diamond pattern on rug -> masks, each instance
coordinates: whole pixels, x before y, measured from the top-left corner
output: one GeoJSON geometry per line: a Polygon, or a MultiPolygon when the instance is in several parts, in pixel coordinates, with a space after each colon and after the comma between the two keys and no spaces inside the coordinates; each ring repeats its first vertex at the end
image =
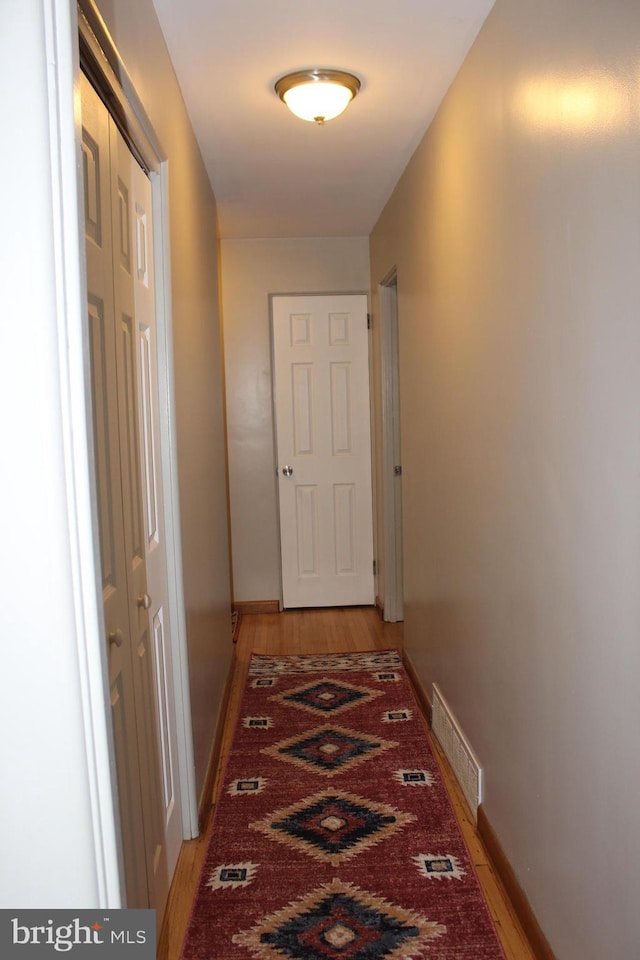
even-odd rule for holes
{"type": "Polygon", "coordinates": [[[434,777],[429,771],[421,769],[417,770],[410,770],[402,769],[395,771],[394,776],[395,780],[403,786],[432,786],[434,782],[434,777]]]}
{"type": "Polygon", "coordinates": [[[324,775],[331,777],[375,756],[386,750],[398,746],[397,742],[369,736],[342,727],[329,725],[314,729],[278,742],[271,746],[262,748],[262,753],[324,775]]]}
{"type": "Polygon", "coordinates": [[[265,676],[259,676],[254,680],[252,681],[251,686],[253,689],[257,689],[274,687],[278,683],[278,678],[271,677],[265,676]]]}
{"type": "Polygon", "coordinates": [[[262,820],[251,823],[250,828],[261,832],[271,839],[284,843],[292,849],[301,851],[319,860],[336,866],[384,840],[407,824],[415,822],[416,818],[413,814],[407,814],[387,804],[381,804],[340,790],[332,790],[318,793],[270,814],[262,820]]]}
{"type": "Polygon", "coordinates": [[[400,676],[397,672],[389,671],[379,672],[373,674],[373,678],[378,682],[400,682],[400,676]]]}
{"type": "Polygon", "coordinates": [[[262,777],[252,777],[248,778],[234,780],[228,787],[227,792],[230,796],[247,796],[245,795],[255,796],[263,791],[268,781],[262,777]]]}
{"type": "Polygon", "coordinates": [[[208,886],[213,890],[224,890],[248,886],[254,878],[257,870],[257,865],[250,862],[243,863],[219,865],[214,868],[209,877],[208,886]]]}
{"type": "Polygon", "coordinates": [[[397,710],[387,711],[382,715],[382,722],[387,723],[405,722],[410,720],[413,715],[412,710],[407,708],[397,710]]]}
{"type": "Polygon", "coordinates": [[[447,932],[445,926],[366,892],[351,884],[335,879],[278,912],[266,917],[250,930],[243,931],[233,936],[233,943],[249,948],[259,960],[280,960],[284,957],[295,960],[406,960],[424,956],[424,949],[429,941],[447,932]]]}
{"type": "Polygon", "coordinates": [[[420,854],[412,859],[418,868],[421,875],[428,879],[460,879],[466,874],[456,857],[450,854],[439,855],[427,854],[420,854]]]}
{"type": "Polygon", "coordinates": [[[269,717],[248,716],[243,718],[242,723],[245,728],[250,729],[267,729],[273,727],[273,719],[269,717]]]}
{"type": "Polygon", "coordinates": [[[327,678],[318,680],[268,698],[285,706],[290,706],[321,715],[334,715],[349,709],[358,704],[364,704],[381,695],[382,691],[372,690],[342,681],[338,682],[327,678]]]}

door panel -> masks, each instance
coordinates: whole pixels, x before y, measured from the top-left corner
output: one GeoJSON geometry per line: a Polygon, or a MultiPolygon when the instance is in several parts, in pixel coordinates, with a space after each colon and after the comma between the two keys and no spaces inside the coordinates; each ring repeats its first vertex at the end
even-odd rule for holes
{"type": "Polygon", "coordinates": [[[352,421],[351,386],[351,363],[338,362],[330,364],[331,380],[330,378],[331,391],[330,398],[331,402],[332,448],[334,456],[353,454],[352,443],[352,421]]]}
{"type": "Polygon", "coordinates": [[[356,497],[355,484],[334,484],[334,511],[336,560],[335,564],[338,574],[354,574],[357,566],[357,551],[356,528],[357,520],[355,511],[356,497]]]}
{"type": "MultiPolygon", "coordinates": [[[[102,248],[102,193],[105,185],[101,182],[100,146],[90,134],[86,126],[83,126],[82,148],[85,218],[85,237],[89,239],[98,247],[102,248]]],[[[93,127],[98,135],[105,132],[99,127],[93,127]]],[[[103,143],[103,149],[108,149],[107,145],[103,143]]],[[[108,171],[104,170],[103,178],[108,171]]],[[[91,112],[95,114],[95,110],[91,112]]]]}
{"type": "Polygon", "coordinates": [[[366,297],[359,295],[331,296],[273,297],[274,388],[277,443],[283,590],[284,607],[372,604],[374,600],[368,343],[366,297]]]}
{"type": "MultiPolygon", "coordinates": [[[[160,421],[157,399],[159,395],[156,311],[154,291],[153,220],[151,183],[140,167],[134,163],[132,171],[134,267],[133,271],[137,348],[138,421],[140,425],[140,443],[143,504],[143,545],[147,577],[147,590],[150,601],[151,647],[157,721],[159,777],[161,784],[161,827],[163,839],[164,874],[168,879],[172,877],[183,840],[182,815],[178,785],[177,735],[172,680],[173,675],[169,631],[169,594],[163,505],[164,501],[161,464],[160,421]]],[[[160,888],[161,872],[157,871],[158,896],[164,898],[168,892],[168,886],[160,888]]]]}
{"type": "Polygon", "coordinates": [[[141,716],[138,735],[141,783],[151,785],[147,791],[143,790],[144,826],[148,876],[150,890],[149,901],[162,914],[168,890],[161,814],[158,754],[158,742],[155,723],[156,711],[153,662],[149,631],[146,627],[141,631],[137,641],[134,659],[134,680],[137,716],[141,716]]]}
{"type": "Polygon", "coordinates": [[[320,568],[318,550],[318,490],[317,486],[295,484],[296,504],[296,533],[298,564],[298,577],[320,577],[320,568]]]}
{"type": "Polygon", "coordinates": [[[160,780],[157,723],[150,638],[150,625],[144,529],[138,403],[136,308],[132,248],[134,232],[132,185],[132,169],[135,162],[124,140],[110,119],[111,212],[115,238],[114,288],[117,340],[118,407],[121,459],[121,477],[131,650],[131,662],[138,744],[138,769],[143,817],[145,856],[147,868],[148,904],[162,910],[166,896],[167,879],[160,814],[160,780]]]}
{"type": "Polygon", "coordinates": [[[128,535],[128,559],[132,578],[139,574],[137,597],[146,592],[146,575],[140,569],[144,562],[144,541],[140,484],[140,465],[137,414],[137,396],[135,363],[134,320],[129,314],[123,313],[120,318],[119,361],[119,376],[118,387],[122,400],[120,404],[120,435],[126,447],[123,463],[123,496],[125,507],[126,531],[128,535]]]}
{"type": "Polygon", "coordinates": [[[315,392],[314,375],[313,367],[309,364],[294,363],[291,367],[292,390],[293,404],[292,410],[293,424],[293,450],[296,456],[313,455],[314,449],[313,413],[315,392]]]}
{"type": "Polygon", "coordinates": [[[117,571],[119,567],[116,557],[116,529],[122,530],[121,517],[114,518],[115,505],[109,491],[113,476],[118,476],[119,464],[119,452],[112,447],[118,440],[112,436],[107,398],[107,384],[110,378],[115,380],[115,357],[113,357],[111,373],[109,367],[104,319],[104,301],[90,293],[88,299],[88,323],[90,344],[91,376],[93,388],[93,427],[96,452],[95,461],[98,498],[98,511],[103,597],[103,602],[107,602],[110,594],[117,589],[117,571]]]}
{"type": "Polygon", "coordinates": [[[170,817],[173,813],[176,801],[175,796],[175,773],[173,767],[175,759],[171,741],[171,733],[167,718],[169,714],[169,691],[167,667],[165,656],[166,646],[164,623],[164,612],[161,607],[153,618],[152,630],[154,659],[156,665],[155,674],[157,687],[156,692],[160,725],[161,771],[162,775],[163,799],[165,815],[170,817]]]}
{"type": "Polygon", "coordinates": [[[110,687],[111,714],[114,748],[118,770],[118,786],[122,845],[125,852],[125,875],[127,902],[145,903],[147,896],[147,869],[143,833],[142,807],[138,783],[137,754],[137,733],[134,714],[131,709],[132,695],[130,679],[121,670],[115,675],[110,687]],[[136,751],[131,749],[132,742],[136,742],[136,751]],[[129,691],[124,693],[125,684],[129,686],[129,691]]]}
{"type": "Polygon", "coordinates": [[[152,359],[151,330],[144,325],[138,322],[138,343],[141,417],[143,470],[145,483],[144,496],[145,514],[144,518],[146,546],[150,553],[160,546],[160,533],[158,523],[158,477],[156,473],[154,415],[151,392],[152,359]]]}

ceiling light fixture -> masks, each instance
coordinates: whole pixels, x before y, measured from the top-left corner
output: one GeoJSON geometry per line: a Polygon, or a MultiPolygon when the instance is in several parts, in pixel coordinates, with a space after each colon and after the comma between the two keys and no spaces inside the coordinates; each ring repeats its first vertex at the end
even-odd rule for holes
{"type": "Polygon", "coordinates": [[[359,91],[361,85],[359,79],[352,74],[338,70],[326,69],[310,69],[289,74],[280,78],[275,85],[275,92],[294,114],[304,120],[313,121],[320,125],[340,115],[359,91]]]}

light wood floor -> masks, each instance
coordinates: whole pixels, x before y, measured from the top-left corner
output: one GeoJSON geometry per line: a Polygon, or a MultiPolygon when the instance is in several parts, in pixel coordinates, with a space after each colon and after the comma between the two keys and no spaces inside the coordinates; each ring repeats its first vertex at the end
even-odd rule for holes
{"type": "MultiPolygon", "coordinates": [[[[323,610],[288,611],[282,614],[259,614],[243,617],[235,650],[235,663],[228,711],[218,768],[223,768],[229,748],[251,653],[282,654],[314,653],[321,654],[402,647],[402,624],[383,624],[374,608],[333,609],[323,610]]],[[[477,833],[467,805],[445,759],[435,742],[431,741],[483,888],[508,960],[534,960],[534,955],[527,942],[498,877],[495,873],[477,833]]],[[[157,954],[159,960],[178,960],[206,848],[206,835],[183,845],[172,885],[157,954]]],[[[216,800],[217,782],[213,792],[212,804],[216,800]]]]}

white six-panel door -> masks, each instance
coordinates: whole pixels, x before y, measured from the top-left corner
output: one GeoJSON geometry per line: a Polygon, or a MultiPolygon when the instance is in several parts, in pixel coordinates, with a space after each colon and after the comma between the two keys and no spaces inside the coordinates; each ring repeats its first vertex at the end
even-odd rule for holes
{"type": "Polygon", "coordinates": [[[175,831],[181,829],[175,780],[175,744],[165,631],[167,584],[162,530],[157,438],[155,331],[153,312],[150,185],[99,98],[84,76],[82,80],[82,109],[88,303],[92,372],[92,397],[105,624],[109,649],[109,675],[127,904],[132,907],[154,906],[162,916],[173,866],[167,859],[168,849],[177,857],[175,831]]]}
{"type": "Polygon", "coordinates": [[[127,145],[110,118],[111,208],[113,239],[118,405],[121,457],[121,469],[132,664],[138,743],[139,774],[142,801],[149,904],[162,910],[168,891],[167,867],[160,798],[160,780],[154,652],[152,646],[149,607],[151,600],[147,580],[145,513],[143,495],[141,434],[139,416],[138,339],[134,277],[137,272],[135,217],[136,204],[133,183],[135,162],[127,145]]]}
{"type": "Polygon", "coordinates": [[[181,803],[177,780],[178,774],[177,741],[172,677],[171,646],[169,642],[169,599],[160,441],[157,332],[154,285],[152,193],[150,180],[131,156],[132,215],[134,300],[137,343],[138,418],[140,438],[143,515],[142,520],[152,644],[158,729],[163,829],[168,877],[172,876],[183,840],[181,803]]]}
{"type": "Polygon", "coordinates": [[[364,295],[272,297],[274,365],[274,388],[282,566],[283,602],[284,608],[373,604],[374,598],[369,377],[367,303],[364,295]]]}

